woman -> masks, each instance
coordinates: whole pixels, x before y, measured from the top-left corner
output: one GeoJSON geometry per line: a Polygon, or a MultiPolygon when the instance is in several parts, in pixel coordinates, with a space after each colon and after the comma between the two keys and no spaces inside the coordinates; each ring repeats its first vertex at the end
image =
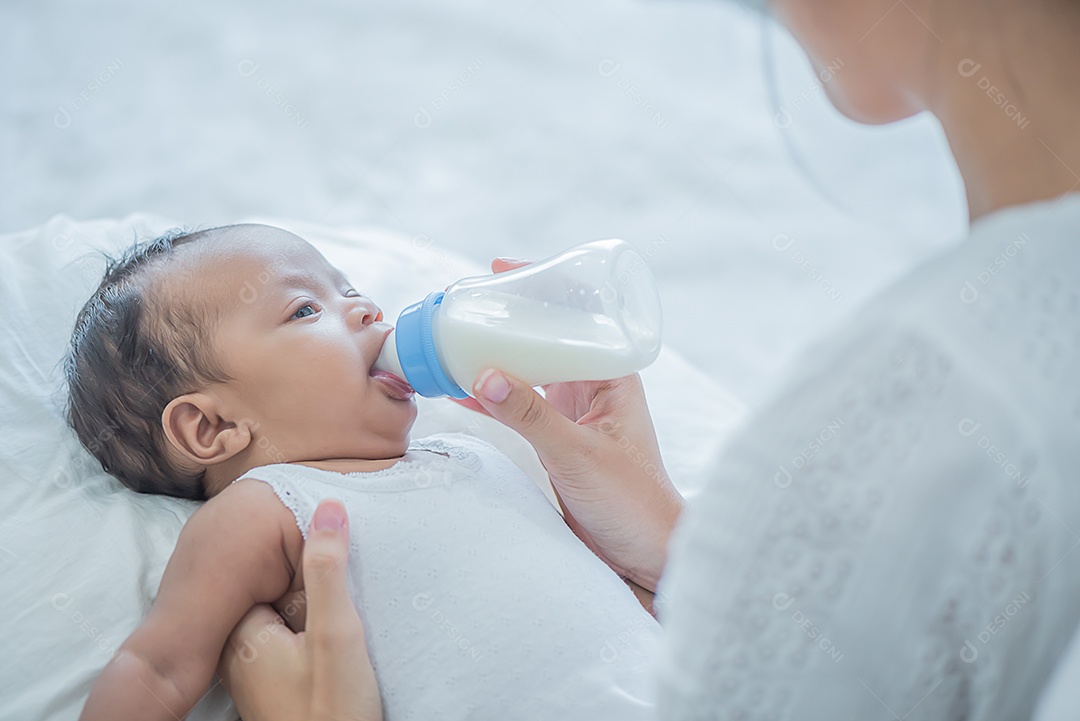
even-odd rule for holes
{"type": "MultiPolygon", "coordinates": [[[[782,390],[757,411],[714,460],[709,485],[686,511],[663,469],[639,379],[552,386],[546,401],[529,388],[498,373],[482,375],[474,406],[521,433],[533,444],[551,477],[572,528],[610,566],[657,596],[668,645],[659,663],[659,718],[1027,719],[1080,614],[1080,514],[1080,442],[1080,386],[1072,374],[1080,365],[1080,301],[1074,280],[1080,260],[1080,133],[1075,132],[1080,110],[1080,2],[1070,0],[775,0],[768,8],[794,33],[819,71],[839,57],[844,65],[824,87],[837,108],[858,122],[887,123],[927,109],[941,121],[965,183],[972,225],[968,240],[933,259],[866,307],[849,327],[811,350],[782,390]],[[653,454],[646,465],[625,454],[626,440],[653,454]]],[[[247,720],[291,717],[279,708],[255,708],[274,688],[305,714],[314,706],[329,718],[368,718],[343,695],[298,686],[271,663],[239,664],[227,656],[222,671],[247,720]]],[[[357,674],[371,670],[330,653],[314,653],[310,664],[357,674]]],[[[355,612],[341,604],[323,624],[361,634],[355,612]]],[[[258,626],[240,627],[237,640],[249,639],[258,626]]]]}

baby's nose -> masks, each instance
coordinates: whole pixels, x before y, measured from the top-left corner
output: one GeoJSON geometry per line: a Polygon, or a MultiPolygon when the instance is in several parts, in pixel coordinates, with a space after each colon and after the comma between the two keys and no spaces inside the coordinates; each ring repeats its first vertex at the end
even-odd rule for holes
{"type": "Polygon", "coordinates": [[[381,321],[383,317],[382,311],[375,304],[365,300],[354,305],[349,312],[349,319],[350,325],[358,329],[372,324],[381,321]]]}

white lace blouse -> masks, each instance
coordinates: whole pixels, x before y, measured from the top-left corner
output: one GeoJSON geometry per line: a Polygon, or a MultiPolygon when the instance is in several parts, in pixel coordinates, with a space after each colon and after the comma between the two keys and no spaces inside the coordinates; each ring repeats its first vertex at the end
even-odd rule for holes
{"type": "Polygon", "coordinates": [[[658,662],[660,719],[789,719],[835,721],[946,719],[1030,719],[1038,694],[1080,619],[1080,284],[1080,194],[997,212],[975,223],[968,240],[927,263],[860,312],[856,323],[813,348],[786,385],[715,456],[706,488],[691,504],[673,539],[657,600],[667,637],[658,662]]]}

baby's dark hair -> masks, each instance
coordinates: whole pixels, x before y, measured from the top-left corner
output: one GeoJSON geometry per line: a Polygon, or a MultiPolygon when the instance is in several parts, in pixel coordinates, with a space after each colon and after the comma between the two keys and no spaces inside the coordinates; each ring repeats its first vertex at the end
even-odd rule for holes
{"type": "Polygon", "coordinates": [[[206,499],[205,470],[183,469],[167,451],[169,443],[162,427],[162,411],[172,399],[210,383],[229,380],[216,358],[209,338],[219,318],[211,306],[163,293],[161,280],[180,249],[198,242],[211,242],[225,227],[197,231],[173,230],[152,240],[133,243],[118,259],[106,255],[105,275],[94,293],[77,315],[64,368],[68,387],[67,420],[82,443],[107,471],[133,491],[198,500],[206,499]]]}

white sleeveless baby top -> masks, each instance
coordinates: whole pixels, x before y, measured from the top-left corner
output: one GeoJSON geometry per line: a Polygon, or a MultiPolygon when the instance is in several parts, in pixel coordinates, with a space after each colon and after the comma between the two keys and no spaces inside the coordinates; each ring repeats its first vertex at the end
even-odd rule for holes
{"type": "Polygon", "coordinates": [[[655,712],[652,661],[662,630],[620,578],[573,534],[546,496],[511,460],[484,441],[462,434],[441,434],[411,442],[410,457],[385,470],[344,474],[295,464],[273,464],[252,469],[244,477],[266,481],[294,515],[305,538],[316,505],[327,496],[342,500],[348,509],[351,540],[348,574],[351,594],[363,623],[387,721],[465,719],[630,720],[652,718],[655,712]]]}

